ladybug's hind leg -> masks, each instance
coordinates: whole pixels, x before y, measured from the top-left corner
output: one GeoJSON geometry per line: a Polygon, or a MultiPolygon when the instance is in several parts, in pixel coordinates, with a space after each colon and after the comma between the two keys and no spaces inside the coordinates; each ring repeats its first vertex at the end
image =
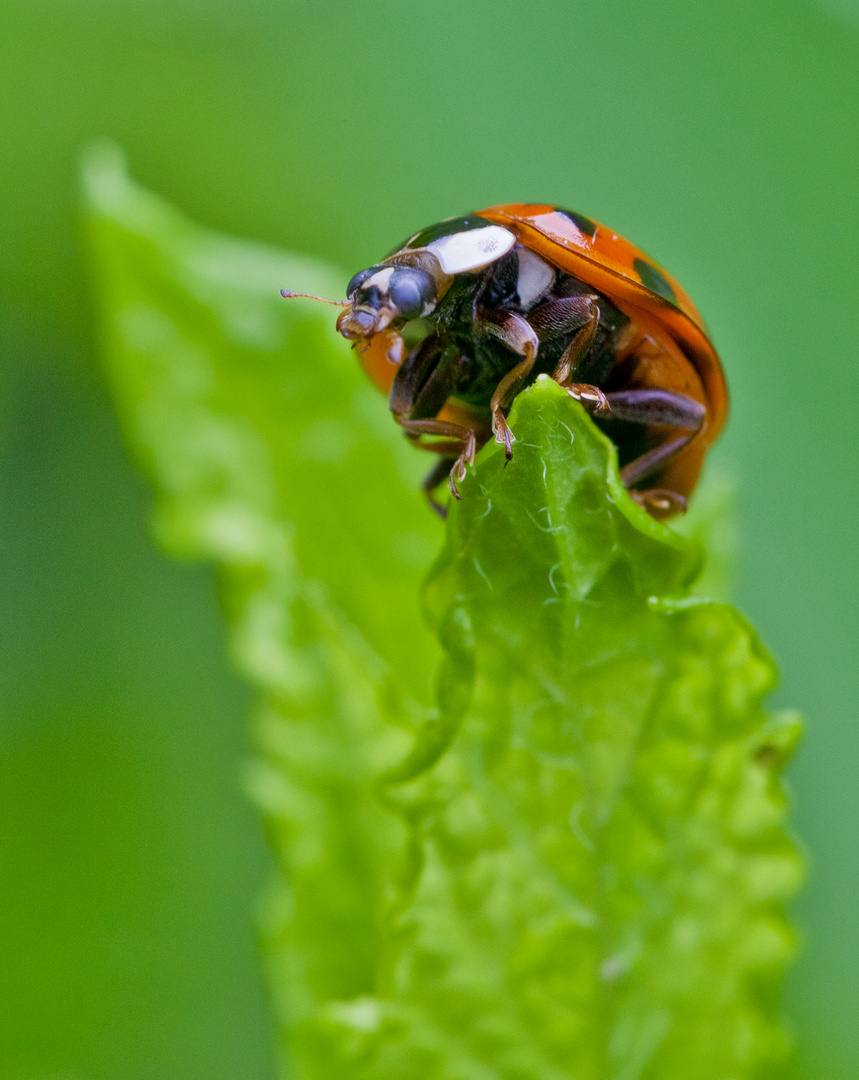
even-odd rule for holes
{"type": "Polygon", "coordinates": [[[631,489],[661,469],[687,446],[703,427],[707,414],[706,407],[694,398],[678,392],[654,388],[620,391],[604,394],[599,388],[575,384],[569,392],[597,415],[652,426],[680,429],[683,433],[659,443],[623,467],[620,472],[621,479],[632,497],[656,518],[665,518],[686,510],[686,499],[679,493],[660,488],[637,491],[631,489]]]}
{"type": "Polygon", "coordinates": [[[687,498],[667,489],[656,488],[643,491],[629,490],[628,494],[636,502],[652,517],[661,521],[685,512],[687,508],[687,498]]]}

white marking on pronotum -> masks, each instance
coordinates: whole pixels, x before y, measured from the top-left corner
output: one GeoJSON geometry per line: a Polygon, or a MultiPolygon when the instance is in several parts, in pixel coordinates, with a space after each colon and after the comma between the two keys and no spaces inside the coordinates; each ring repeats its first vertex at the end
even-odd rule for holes
{"type": "Polygon", "coordinates": [[[437,258],[443,271],[448,274],[455,274],[477,269],[496,261],[509,251],[515,243],[515,235],[501,226],[487,225],[486,227],[448,235],[432,242],[427,246],[427,250],[437,258]]]}
{"type": "Polygon", "coordinates": [[[550,288],[554,281],[555,275],[553,268],[538,255],[526,248],[521,248],[518,253],[519,272],[517,282],[517,291],[522,306],[526,308],[530,307],[550,288]]]}
{"type": "Polygon", "coordinates": [[[570,436],[571,445],[575,440],[574,434],[565,422],[560,421],[561,425],[566,429],[570,436]]]}

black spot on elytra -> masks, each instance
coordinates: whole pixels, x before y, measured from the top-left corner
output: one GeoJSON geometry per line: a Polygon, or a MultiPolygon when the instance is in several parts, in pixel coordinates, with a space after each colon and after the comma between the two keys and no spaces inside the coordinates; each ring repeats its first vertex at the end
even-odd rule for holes
{"type": "Polygon", "coordinates": [[[648,289],[672,303],[676,305],[677,299],[672,287],[658,268],[647,260],[636,258],[633,264],[634,269],[639,276],[642,282],[648,289]]]}
{"type": "Polygon", "coordinates": [[[581,232],[590,237],[593,237],[596,231],[596,224],[588,218],[574,211],[559,207],[554,207],[555,212],[569,219],[581,232]]]}

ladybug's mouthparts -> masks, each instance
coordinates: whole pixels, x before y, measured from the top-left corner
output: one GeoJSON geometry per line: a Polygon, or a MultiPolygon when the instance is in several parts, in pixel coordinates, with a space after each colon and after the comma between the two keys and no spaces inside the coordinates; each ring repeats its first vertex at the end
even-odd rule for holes
{"type": "Polygon", "coordinates": [[[346,339],[351,340],[367,337],[378,329],[379,313],[370,310],[352,309],[343,312],[337,321],[336,328],[346,339]]]}

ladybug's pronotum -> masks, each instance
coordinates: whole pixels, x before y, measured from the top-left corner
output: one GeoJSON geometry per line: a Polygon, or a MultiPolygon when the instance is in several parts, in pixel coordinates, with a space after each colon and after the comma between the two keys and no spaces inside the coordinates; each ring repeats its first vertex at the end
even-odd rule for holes
{"type": "Polygon", "coordinates": [[[375,384],[387,394],[395,418],[414,443],[440,456],[423,485],[434,507],[445,513],[433,494],[446,477],[453,497],[478,449],[493,436],[511,457],[515,439],[506,418],[513,399],[541,373],[550,375],[589,410],[618,447],[622,479],[631,496],[655,517],[664,518],[683,510],[700,472],[705,451],[721,429],[727,412],[727,391],[720,363],[697,309],[679,284],[636,247],[610,229],[572,211],[547,205],[516,204],[494,207],[434,225],[412,236],[383,260],[353,276],[336,327],[356,346],[363,366],[375,384]]]}

